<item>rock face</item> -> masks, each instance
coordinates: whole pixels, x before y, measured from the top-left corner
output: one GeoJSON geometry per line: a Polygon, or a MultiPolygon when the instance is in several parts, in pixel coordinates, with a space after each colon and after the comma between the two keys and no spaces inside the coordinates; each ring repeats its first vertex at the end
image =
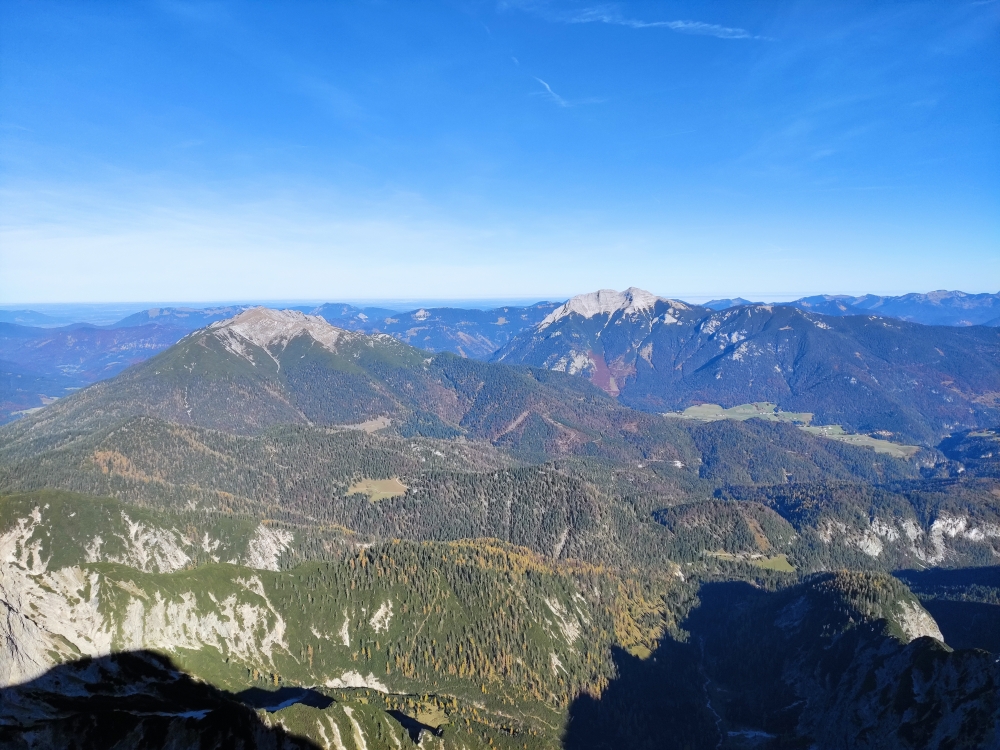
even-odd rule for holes
{"type": "Polygon", "coordinates": [[[635,318],[642,314],[649,314],[661,302],[680,309],[688,309],[683,303],[671,301],[635,287],[631,287],[623,292],[607,289],[575,296],[546,316],[538,326],[538,330],[543,330],[561,319],[571,315],[578,315],[584,318],[592,318],[596,316],[611,316],[619,313],[630,318],[635,318]]]}
{"type": "Polygon", "coordinates": [[[690,326],[706,311],[632,287],[622,292],[603,290],[574,297],[547,316],[534,330],[521,334],[494,356],[494,361],[538,366],[553,370],[582,375],[611,395],[618,396],[628,380],[636,375],[636,358],[649,360],[652,350],[642,343],[661,326],[690,326]]]}
{"type": "Polygon", "coordinates": [[[319,316],[308,315],[294,310],[276,310],[264,307],[254,307],[232,318],[211,324],[207,330],[225,344],[228,350],[245,358],[249,357],[247,343],[269,352],[275,349],[284,350],[292,339],[301,336],[308,336],[332,353],[337,353],[337,342],[342,339],[355,342],[365,337],[333,326],[319,316]]]}
{"type": "Polygon", "coordinates": [[[5,616],[0,621],[0,643],[5,645],[0,657],[0,687],[34,679],[59,662],[81,655],[100,657],[121,650],[151,648],[167,651],[212,648],[247,662],[271,664],[275,648],[286,649],[284,620],[271,604],[258,577],[233,577],[207,592],[196,587],[179,592],[166,585],[140,587],[127,572],[109,575],[102,569],[76,565],[51,570],[40,552],[40,544],[30,542],[31,524],[20,524],[1,538],[0,599],[5,606],[5,616]]]}

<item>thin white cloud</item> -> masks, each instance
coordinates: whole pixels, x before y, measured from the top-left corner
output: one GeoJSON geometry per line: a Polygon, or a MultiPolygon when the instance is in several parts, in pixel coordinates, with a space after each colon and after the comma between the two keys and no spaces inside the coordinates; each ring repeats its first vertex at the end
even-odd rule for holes
{"type": "Polygon", "coordinates": [[[519,3],[505,3],[505,6],[513,6],[542,16],[551,21],[573,24],[600,23],[638,29],[651,28],[664,28],[680,33],[695,35],[711,36],[722,39],[754,39],[765,40],[769,37],[755,35],[745,29],[692,20],[647,21],[623,16],[616,5],[601,5],[569,13],[553,13],[546,7],[531,2],[519,3]]]}
{"type": "Polygon", "coordinates": [[[569,102],[552,90],[551,86],[545,81],[537,77],[533,77],[544,87],[545,92],[536,92],[545,96],[562,108],[571,106],[569,102]]]}
{"type": "Polygon", "coordinates": [[[684,20],[658,21],[646,21],[624,17],[613,7],[602,6],[583,10],[567,19],[568,23],[600,23],[623,26],[631,28],[665,28],[681,33],[712,36],[724,39],[750,39],[755,37],[745,29],[730,27],[698,21],[684,20]]]}

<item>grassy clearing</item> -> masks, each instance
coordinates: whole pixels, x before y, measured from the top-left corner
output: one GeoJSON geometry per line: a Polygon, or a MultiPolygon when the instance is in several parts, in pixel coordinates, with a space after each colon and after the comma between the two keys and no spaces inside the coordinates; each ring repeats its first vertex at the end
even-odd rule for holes
{"type": "Polygon", "coordinates": [[[715,421],[725,419],[742,421],[753,418],[763,419],[769,421],[787,422],[799,425],[808,425],[813,417],[813,413],[806,413],[784,412],[779,410],[776,404],[765,402],[738,405],[730,408],[724,408],[717,404],[702,404],[689,407],[681,412],[669,412],[664,415],[675,418],[690,419],[700,421],[715,421]]]}
{"type": "Polygon", "coordinates": [[[741,555],[737,555],[725,552],[711,552],[710,555],[722,560],[744,562],[764,569],[782,572],[795,572],[795,567],[791,565],[785,554],[781,554],[771,557],[741,555]]]}
{"type": "Polygon", "coordinates": [[[348,494],[366,494],[373,503],[405,494],[409,488],[396,477],[388,479],[363,479],[356,482],[348,488],[348,494]]]}
{"type": "Polygon", "coordinates": [[[440,727],[449,723],[447,714],[443,708],[430,705],[421,705],[417,711],[415,717],[418,722],[435,729],[440,727]]]}
{"type": "Polygon", "coordinates": [[[379,416],[379,417],[356,424],[339,425],[331,429],[335,430],[339,429],[344,430],[358,430],[370,434],[382,429],[386,428],[391,425],[391,420],[385,416],[379,416]]]}
{"type": "Polygon", "coordinates": [[[895,458],[908,459],[921,449],[917,446],[899,444],[865,435],[848,433],[839,425],[830,425],[816,426],[811,425],[812,413],[782,412],[775,404],[767,402],[757,402],[728,408],[724,408],[716,404],[703,404],[690,407],[681,412],[669,412],[663,416],[707,422],[728,419],[740,421],[755,418],[771,421],[791,423],[810,434],[858,446],[867,447],[895,458]]]}
{"type": "Polygon", "coordinates": [[[853,445],[870,447],[877,452],[887,454],[895,458],[910,458],[921,449],[917,446],[899,444],[865,435],[846,433],[840,425],[825,425],[823,426],[802,426],[801,429],[812,434],[847,443],[853,445]]]}
{"type": "Polygon", "coordinates": [[[772,557],[759,559],[750,561],[755,565],[762,568],[782,572],[795,572],[795,568],[788,560],[786,554],[782,554],[772,557]]]}

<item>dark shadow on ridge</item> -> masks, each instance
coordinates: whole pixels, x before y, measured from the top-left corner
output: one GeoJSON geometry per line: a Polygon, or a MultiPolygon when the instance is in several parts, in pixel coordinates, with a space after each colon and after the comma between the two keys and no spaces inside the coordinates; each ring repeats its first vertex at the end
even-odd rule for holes
{"type": "Polygon", "coordinates": [[[168,657],[149,651],[133,651],[69,662],[53,667],[34,680],[0,690],[0,747],[14,750],[44,747],[89,750],[140,748],[267,748],[271,750],[320,750],[312,741],[288,733],[281,727],[268,727],[252,708],[235,700],[233,695],[196,680],[177,669],[168,657]]]}
{"type": "Polygon", "coordinates": [[[642,660],[617,647],[612,654],[619,676],[610,683],[599,698],[583,695],[577,698],[570,707],[563,745],[566,750],[617,750],[624,747],[635,750],[675,748],[687,750],[716,747],[720,738],[719,730],[706,702],[695,647],[665,637],[651,656],[642,660]]]}

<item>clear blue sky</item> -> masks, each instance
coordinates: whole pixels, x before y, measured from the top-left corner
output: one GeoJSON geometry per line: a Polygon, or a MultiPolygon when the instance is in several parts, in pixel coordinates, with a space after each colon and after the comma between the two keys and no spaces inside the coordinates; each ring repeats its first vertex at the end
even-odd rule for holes
{"type": "Polygon", "coordinates": [[[1000,2],[547,2],[0,2],[0,302],[135,300],[558,297],[599,288],[635,285],[670,295],[772,297],[822,292],[997,291],[1000,287],[1000,2]]]}

